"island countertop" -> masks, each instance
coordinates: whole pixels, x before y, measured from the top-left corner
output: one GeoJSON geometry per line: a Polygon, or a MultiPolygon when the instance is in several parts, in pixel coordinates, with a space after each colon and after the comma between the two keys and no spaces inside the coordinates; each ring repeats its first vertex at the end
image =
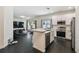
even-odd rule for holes
{"type": "Polygon", "coordinates": [[[33,31],[34,31],[37,32],[35,31],[39,32],[43,32],[47,31],[41,28],[37,28],[39,29],[33,29],[33,31]]]}
{"type": "Polygon", "coordinates": [[[34,32],[43,32],[47,33],[51,31],[44,30],[46,29],[39,28],[37,29],[33,29],[34,32]]]}

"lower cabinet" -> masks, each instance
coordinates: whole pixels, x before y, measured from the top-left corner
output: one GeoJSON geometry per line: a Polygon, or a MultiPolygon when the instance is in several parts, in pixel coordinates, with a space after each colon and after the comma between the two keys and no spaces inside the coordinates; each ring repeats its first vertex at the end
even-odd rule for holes
{"type": "Polygon", "coordinates": [[[71,28],[72,27],[68,26],[66,28],[66,39],[72,40],[71,39],[71,28]]]}
{"type": "Polygon", "coordinates": [[[70,31],[66,31],[66,38],[71,40],[71,32],[70,31]]]}
{"type": "Polygon", "coordinates": [[[45,41],[46,49],[50,43],[50,33],[51,32],[45,34],[45,41]]]}

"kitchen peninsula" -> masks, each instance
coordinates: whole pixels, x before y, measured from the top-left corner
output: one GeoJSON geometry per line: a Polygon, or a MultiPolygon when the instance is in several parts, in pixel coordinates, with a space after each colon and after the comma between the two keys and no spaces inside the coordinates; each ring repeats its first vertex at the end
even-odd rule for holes
{"type": "Polygon", "coordinates": [[[37,29],[34,29],[33,32],[33,39],[32,41],[33,45],[33,49],[34,48],[42,52],[45,52],[47,47],[51,44],[54,39],[54,36],[53,31],[49,30],[51,31],[46,31],[45,29],[41,28],[37,29]]]}

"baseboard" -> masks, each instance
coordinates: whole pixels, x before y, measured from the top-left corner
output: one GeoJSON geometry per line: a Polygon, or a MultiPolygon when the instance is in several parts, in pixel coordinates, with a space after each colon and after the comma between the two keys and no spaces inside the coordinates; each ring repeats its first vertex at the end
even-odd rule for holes
{"type": "Polygon", "coordinates": [[[55,38],[62,38],[70,41],[72,40],[64,37],[55,36],[55,38]]]}
{"type": "Polygon", "coordinates": [[[8,46],[8,45],[9,44],[5,45],[2,47],[0,49],[3,49],[8,46]]]}
{"type": "Polygon", "coordinates": [[[68,41],[72,41],[70,39],[66,39],[68,41]]]}

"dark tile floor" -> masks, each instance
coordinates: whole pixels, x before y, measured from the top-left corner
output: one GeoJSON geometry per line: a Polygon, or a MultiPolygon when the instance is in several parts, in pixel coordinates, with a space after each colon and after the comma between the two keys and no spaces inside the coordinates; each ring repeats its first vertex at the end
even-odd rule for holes
{"type": "Polygon", "coordinates": [[[74,52],[71,47],[71,41],[69,40],[64,39],[60,38],[55,38],[55,40],[54,41],[48,49],[47,52],[50,53],[74,53],[74,52]]]}
{"type": "Polygon", "coordinates": [[[14,39],[18,41],[19,42],[13,45],[10,45],[5,48],[1,50],[0,51],[0,52],[5,53],[27,53],[25,52],[30,53],[34,52],[33,51],[32,44],[32,38],[31,40],[32,35],[29,33],[26,35],[21,35],[17,37],[19,38],[14,39]]]}
{"type": "MultiPolygon", "coordinates": [[[[0,50],[0,53],[37,53],[38,51],[32,48],[32,36],[29,32],[27,35],[22,35],[15,40],[19,40],[17,41],[19,42],[13,45],[10,45],[6,47],[5,48],[0,50]]],[[[59,38],[55,38],[54,42],[51,44],[47,51],[47,53],[73,53],[75,51],[72,51],[71,46],[71,41],[70,41],[63,39],[59,38]]]]}

